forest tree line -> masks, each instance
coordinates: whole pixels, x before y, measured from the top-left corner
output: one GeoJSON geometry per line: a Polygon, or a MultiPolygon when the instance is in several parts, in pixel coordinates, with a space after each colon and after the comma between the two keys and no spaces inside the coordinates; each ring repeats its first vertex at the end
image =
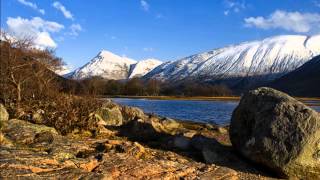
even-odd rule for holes
{"type": "Polygon", "coordinates": [[[232,91],[226,86],[222,85],[218,85],[202,84],[191,81],[187,81],[177,84],[173,84],[162,82],[158,80],[154,79],[144,80],[140,78],[134,78],[127,80],[107,80],[100,77],[92,77],[78,81],[80,85],[81,89],[76,91],[88,94],[101,95],[117,95],[140,96],[228,96],[232,95],[232,91]]]}

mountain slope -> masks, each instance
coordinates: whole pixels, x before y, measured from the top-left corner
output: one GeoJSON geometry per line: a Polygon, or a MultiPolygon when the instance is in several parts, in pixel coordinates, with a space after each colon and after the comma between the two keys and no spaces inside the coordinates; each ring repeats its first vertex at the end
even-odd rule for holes
{"type": "Polygon", "coordinates": [[[147,59],[137,62],[137,63],[132,65],[130,69],[129,78],[140,77],[144,76],[146,74],[161,64],[162,64],[162,62],[158,60],[154,59],[147,59]]]}
{"type": "Polygon", "coordinates": [[[284,91],[292,95],[297,96],[299,96],[320,97],[320,56],[317,56],[311,60],[306,63],[302,66],[296,70],[276,80],[270,84],[268,85],[270,86],[277,89],[284,91]]]}
{"type": "Polygon", "coordinates": [[[245,84],[250,84],[250,85],[273,80],[283,75],[296,69],[313,57],[320,54],[320,35],[310,37],[306,36],[292,35],[286,36],[279,36],[265,39],[261,41],[246,42],[241,44],[218,49],[184,58],[180,60],[165,63],[159,66],[145,76],[145,78],[154,78],[166,81],[176,82],[186,80],[193,80],[210,83],[225,83],[231,87],[241,87],[245,84]]]}
{"type": "Polygon", "coordinates": [[[68,75],[72,78],[77,79],[81,79],[90,77],[95,76],[99,76],[108,79],[126,79],[128,76],[129,71],[131,65],[136,63],[136,61],[125,57],[121,57],[110,52],[105,50],[102,50],[99,54],[88,63],[85,65],[79,68],[70,74],[68,75]]]}

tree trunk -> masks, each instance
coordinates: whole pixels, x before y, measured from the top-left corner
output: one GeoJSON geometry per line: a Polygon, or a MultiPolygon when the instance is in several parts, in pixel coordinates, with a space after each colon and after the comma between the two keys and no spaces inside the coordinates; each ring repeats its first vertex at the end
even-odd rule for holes
{"type": "Polygon", "coordinates": [[[21,97],[21,84],[17,84],[17,89],[16,87],[17,95],[17,103],[19,104],[20,103],[22,98],[21,97]]]}

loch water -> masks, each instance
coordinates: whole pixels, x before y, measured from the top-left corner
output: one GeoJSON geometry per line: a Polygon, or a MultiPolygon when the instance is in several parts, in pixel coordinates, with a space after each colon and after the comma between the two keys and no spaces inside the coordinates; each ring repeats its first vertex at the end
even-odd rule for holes
{"type": "MultiPolygon", "coordinates": [[[[216,124],[223,125],[229,124],[233,111],[236,107],[238,105],[238,101],[215,101],[193,100],[165,100],[143,99],[119,98],[111,98],[115,102],[124,105],[132,106],[140,108],[147,113],[151,113],[165,117],[176,119],[216,124]]],[[[312,106],[320,103],[320,102],[305,102],[320,113],[320,106],[312,106]]]]}

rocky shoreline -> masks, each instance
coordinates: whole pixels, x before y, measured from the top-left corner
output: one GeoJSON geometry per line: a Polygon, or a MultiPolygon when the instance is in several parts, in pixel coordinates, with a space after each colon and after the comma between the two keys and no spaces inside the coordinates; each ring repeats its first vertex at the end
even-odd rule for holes
{"type": "MultiPolygon", "coordinates": [[[[90,132],[75,131],[65,136],[61,135],[53,128],[17,119],[8,120],[3,115],[2,122],[0,156],[1,178],[49,179],[63,178],[72,179],[182,179],[269,179],[270,175],[260,170],[256,169],[254,165],[245,161],[232,150],[228,135],[228,128],[207,124],[178,121],[171,119],[158,117],[153,115],[144,114],[140,109],[118,105],[109,101],[94,115],[105,120],[98,123],[97,134],[93,137],[90,132]]],[[[6,114],[3,106],[1,115],[6,114]]]]}
{"type": "MultiPolygon", "coordinates": [[[[243,136],[244,140],[236,140],[234,135],[236,132],[233,128],[231,140],[239,142],[236,148],[232,146],[229,135],[230,127],[221,127],[216,125],[181,121],[160,117],[150,114],[145,114],[141,109],[116,104],[108,100],[101,108],[90,114],[90,118],[95,125],[95,131],[87,131],[76,129],[71,133],[64,136],[58,133],[56,129],[40,124],[33,123],[42,121],[40,116],[34,116],[41,120],[30,122],[24,120],[10,119],[4,106],[0,104],[1,125],[0,144],[0,177],[6,179],[18,178],[27,179],[218,179],[222,180],[233,179],[276,179],[282,177],[275,171],[267,170],[272,168],[262,165],[253,158],[249,158],[242,152],[248,152],[250,148],[244,150],[239,147],[239,143],[245,142],[247,137],[243,136]]],[[[259,154],[261,160],[264,154],[259,154]]],[[[260,103],[257,108],[262,107],[260,103]]]]}

